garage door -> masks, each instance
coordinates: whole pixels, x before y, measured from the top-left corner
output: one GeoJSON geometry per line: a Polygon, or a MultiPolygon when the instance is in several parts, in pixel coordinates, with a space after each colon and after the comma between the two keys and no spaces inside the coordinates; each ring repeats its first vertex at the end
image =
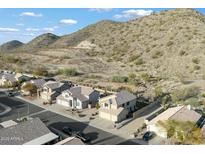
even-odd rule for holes
{"type": "Polygon", "coordinates": [[[68,102],[61,100],[58,99],[57,102],[57,104],[62,105],[68,107],[69,107],[68,102]]]}
{"type": "Polygon", "coordinates": [[[68,107],[69,107],[69,103],[66,101],[61,101],[61,105],[68,107]]]}
{"type": "Polygon", "coordinates": [[[116,121],[118,121],[117,116],[111,115],[111,120],[115,122],[116,121]]]}
{"type": "Polygon", "coordinates": [[[102,112],[99,112],[99,116],[104,119],[111,120],[111,118],[110,114],[102,112]]]}
{"type": "Polygon", "coordinates": [[[108,113],[100,112],[99,111],[99,116],[104,119],[115,122],[116,120],[117,122],[117,116],[112,115],[108,113]]]}

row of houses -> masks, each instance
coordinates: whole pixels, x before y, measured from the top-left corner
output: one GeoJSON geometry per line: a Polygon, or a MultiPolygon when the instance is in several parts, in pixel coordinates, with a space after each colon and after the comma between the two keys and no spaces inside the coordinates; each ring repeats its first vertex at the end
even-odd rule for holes
{"type": "Polygon", "coordinates": [[[71,84],[64,83],[52,81],[49,81],[44,84],[38,91],[38,97],[47,101],[55,101],[57,104],[62,105],[69,108],[76,109],[83,109],[95,107],[98,103],[100,107],[99,110],[99,117],[108,120],[115,122],[119,122],[127,118],[129,114],[130,113],[136,109],[136,96],[132,94],[127,91],[121,91],[115,94],[114,94],[104,97],[101,98],[100,93],[100,92],[91,87],[81,86],[74,86],[71,84]]]}
{"type": "Polygon", "coordinates": [[[17,85],[17,84],[22,82],[32,80],[30,79],[34,78],[34,76],[27,74],[18,73],[14,73],[9,71],[0,71],[0,86],[4,86],[11,87],[17,85]]]}
{"type": "Polygon", "coordinates": [[[99,117],[113,122],[119,122],[125,120],[129,115],[132,112],[137,108],[136,96],[127,91],[121,91],[117,93],[109,95],[105,97],[101,97],[100,92],[91,87],[75,85],[69,81],[56,81],[51,78],[37,78],[24,74],[17,74],[9,72],[2,72],[0,78],[0,82],[2,86],[9,83],[13,86],[15,82],[22,82],[21,88],[21,92],[25,95],[30,95],[30,91],[25,91],[23,87],[29,84],[34,85],[37,89],[37,98],[41,99],[45,102],[56,103],[65,107],[73,109],[83,109],[95,107],[98,103],[99,107],[99,117]]]}

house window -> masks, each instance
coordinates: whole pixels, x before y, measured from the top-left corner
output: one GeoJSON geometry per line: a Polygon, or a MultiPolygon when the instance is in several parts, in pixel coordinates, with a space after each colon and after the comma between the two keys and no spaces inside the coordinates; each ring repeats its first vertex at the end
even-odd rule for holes
{"type": "Polygon", "coordinates": [[[76,105],[77,106],[78,106],[79,108],[80,104],[77,100],[76,105]]]}
{"type": "Polygon", "coordinates": [[[109,98],[109,103],[112,104],[112,100],[110,99],[109,98]]]}
{"type": "Polygon", "coordinates": [[[105,108],[108,108],[108,104],[106,102],[104,105],[105,108]]]}
{"type": "Polygon", "coordinates": [[[122,104],[122,107],[126,106],[124,105],[126,104],[122,104]]]}
{"type": "Polygon", "coordinates": [[[127,106],[129,106],[130,102],[127,102],[127,106]]]}

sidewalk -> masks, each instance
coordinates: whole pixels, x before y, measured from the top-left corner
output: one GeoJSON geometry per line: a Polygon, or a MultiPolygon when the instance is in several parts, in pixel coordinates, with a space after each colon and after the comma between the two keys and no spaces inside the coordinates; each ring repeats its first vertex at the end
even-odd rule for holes
{"type": "MultiPolygon", "coordinates": [[[[33,101],[20,97],[22,96],[17,96],[17,98],[35,105],[45,109],[45,110],[53,112],[61,115],[72,119],[81,122],[86,123],[91,126],[102,130],[113,134],[121,137],[125,139],[133,139],[131,136],[131,132],[128,130],[123,128],[117,129],[112,126],[114,126],[112,122],[105,120],[101,119],[97,116],[95,116],[95,118],[91,120],[90,120],[88,116],[83,117],[79,117],[75,115],[73,115],[69,112],[68,112],[66,107],[57,104],[47,105],[43,105],[42,100],[31,100],[33,101]]],[[[134,124],[133,127],[135,127],[137,128],[134,124]]],[[[135,128],[134,130],[136,130],[135,128]]]]}

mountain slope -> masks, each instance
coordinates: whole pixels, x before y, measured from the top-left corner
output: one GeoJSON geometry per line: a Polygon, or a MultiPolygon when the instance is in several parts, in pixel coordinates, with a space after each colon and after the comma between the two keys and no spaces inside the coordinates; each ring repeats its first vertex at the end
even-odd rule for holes
{"type": "Polygon", "coordinates": [[[9,52],[14,50],[22,46],[24,44],[22,42],[15,40],[11,41],[10,41],[1,45],[0,48],[0,52],[9,52]]]}
{"type": "Polygon", "coordinates": [[[48,48],[49,45],[53,43],[60,38],[60,37],[51,33],[45,33],[47,34],[43,34],[35,38],[23,46],[22,46],[21,50],[26,51],[30,52],[29,51],[39,50],[43,48],[48,48]]]}
{"type": "Polygon", "coordinates": [[[97,23],[86,27],[74,33],[60,37],[58,37],[52,34],[47,34],[40,36],[23,46],[24,51],[35,51],[41,53],[37,55],[43,54],[41,63],[50,66],[54,65],[58,67],[54,53],[58,51],[57,55],[62,54],[61,57],[70,57],[63,60],[59,60],[59,66],[69,66],[74,63],[78,62],[79,70],[81,66],[86,66],[80,71],[88,73],[90,72],[85,70],[89,67],[94,72],[99,70],[92,64],[93,59],[106,65],[104,70],[100,70],[99,73],[108,73],[105,75],[111,75],[116,74],[126,75],[130,72],[135,72],[136,74],[145,73],[151,74],[157,76],[162,76],[166,78],[174,78],[182,75],[191,78],[202,78],[205,74],[204,62],[205,54],[205,17],[200,13],[192,9],[174,9],[176,10],[161,11],[161,12],[126,22],[117,22],[106,20],[97,23]],[[46,57],[45,53],[50,55],[46,57]],[[43,49],[43,53],[39,50],[43,49]],[[86,63],[79,64],[84,61],[86,63]],[[48,58],[46,61],[42,60],[48,58]]]}
{"type": "Polygon", "coordinates": [[[204,56],[205,50],[205,17],[200,13],[192,9],[176,9],[174,10],[164,11],[127,22],[122,23],[109,21],[103,21],[92,25],[70,35],[62,37],[53,44],[51,46],[55,45],[55,47],[64,47],[75,46],[81,42],[88,41],[94,44],[98,47],[90,51],[91,55],[98,56],[106,58],[108,62],[115,62],[119,61],[124,63],[126,65],[130,66],[135,70],[144,70],[156,75],[162,73],[170,77],[170,74],[174,76],[180,74],[184,74],[188,76],[191,74],[198,76],[205,73],[203,66],[204,62],[201,57],[204,56]],[[195,63],[194,58],[199,62],[195,63]]]}

